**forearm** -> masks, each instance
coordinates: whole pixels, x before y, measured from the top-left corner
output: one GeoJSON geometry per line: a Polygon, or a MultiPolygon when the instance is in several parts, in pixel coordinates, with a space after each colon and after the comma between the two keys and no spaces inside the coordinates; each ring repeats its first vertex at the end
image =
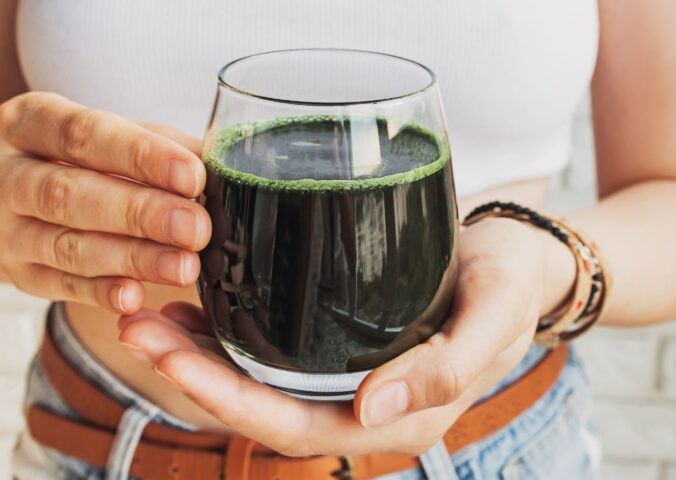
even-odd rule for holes
{"type": "MultiPolygon", "coordinates": [[[[598,245],[607,262],[613,283],[606,310],[600,320],[601,324],[617,326],[637,326],[676,318],[676,215],[673,210],[676,205],[676,181],[656,180],[638,183],[623,189],[603,199],[593,207],[566,216],[572,225],[577,227],[598,245]]],[[[570,275],[571,268],[570,259],[561,254],[560,249],[555,256],[548,255],[549,271],[563,271],[548,281],[551,298],[563,299],[573,281],[570,275]]],[[[557,251],[552,246],[549,251],[557,251]]]]}

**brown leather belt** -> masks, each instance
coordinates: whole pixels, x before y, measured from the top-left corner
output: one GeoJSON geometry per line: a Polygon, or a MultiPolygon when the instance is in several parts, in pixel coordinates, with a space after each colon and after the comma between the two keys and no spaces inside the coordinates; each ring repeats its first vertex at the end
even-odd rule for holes
{"type": "MultiPolygon", "coordinates": [[[[228,438],[212,433],[187,431],[157,423],[150,423],[145,429],[132,463],[130,475],[143,480],[212,480],[296,480],[300,479],[327,480],[345,479],[362,480],[420,466],[416,457],[396,454],[373,454],[356,457],[323,456],[304,458],[290,458],[279,455],[249,439],[237,436],[228,438]]],[[[40,353],[42,364],[50,381],[68,405],[79,414],[81,420],[70,419],[37,405],[30,406],[27,422],[32,437],[43,445],[101,468],[105,468],[117,427],[126,408],[82,376],[63,356],[56,347],[50,335],[45,334],[40,353]]],[[[549,353],[526,374],[508,387],[464,413],[443,437],[449,452],[455,452],[501,429],[532,406],[554,384],[565,364],[568,354],[567,347],[563,345],[549,353]]]]}

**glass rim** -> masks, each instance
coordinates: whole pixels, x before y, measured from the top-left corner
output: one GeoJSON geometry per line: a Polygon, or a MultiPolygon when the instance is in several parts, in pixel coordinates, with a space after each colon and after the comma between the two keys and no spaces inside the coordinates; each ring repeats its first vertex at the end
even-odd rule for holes
{"type": "Polygon", "coordinates": [[[291,49],[281,49],[256,53],[235,59],[222,66],[218,73],[218,84],[238,94],[261,100],[284,104],[307,106],[330,107],[371,104],[378,104],[406,99],[423,93],[435,87],[437,83],[436,74],[427,66],[415,60],[393,54],[369,50],[336,48],[295,48],[291,49]],[[423,87],[401,95],[372,99],[352,101],[308,101],[279,98],[257,94],[235,86],[225,80],[226,71],[236,65],[251,59],[271,55],[297,52],[333,52],[366,54],[387,57],[408,63],[421,69],[429,76],[429,81],[423,87]]]}

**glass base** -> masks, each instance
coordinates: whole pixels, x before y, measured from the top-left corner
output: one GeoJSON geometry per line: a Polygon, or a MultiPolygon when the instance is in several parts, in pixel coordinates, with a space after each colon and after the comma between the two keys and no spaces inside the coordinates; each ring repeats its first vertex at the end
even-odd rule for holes
{"type": "Polygon", "coordinates": [[[294,397],[311,400],[326,401],[352,400],[361,381],[369,374],[371,370],[355,372],[335,373],[306,373],[278,368],[258,362],[254,359],[226,346],[227,351],[231,358],[247,375],[256,380],[294,397]]]}

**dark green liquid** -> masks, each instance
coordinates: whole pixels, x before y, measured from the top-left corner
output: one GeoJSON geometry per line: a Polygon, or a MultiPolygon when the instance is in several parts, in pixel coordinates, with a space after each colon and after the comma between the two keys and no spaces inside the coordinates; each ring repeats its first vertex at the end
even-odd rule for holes
{"type": "Polygon", "coordinates": [[[212,219],[214,230],[210,245],[201,253],[200,291],[204,308],[222,342],[266,364],[289,369],[316,372],[344,372],[373,368],[432,335],[445,319],[455,281],[455,239],[457,223],[450,164],[437,139],[418,127],[404,127],[390,140],[384,119],[371,123],[377,128],[368,148],[358,144],[357,132],[348,121],[323,117],[264,128],[247,138],[238,138],[232,130],[222,133],[207,152],[208,184],[203,201],[212,219]],[[377,158],[367,155],[376,145],[377,158]],[[357,158],[358,149],[365,157],[357,158]]]}

